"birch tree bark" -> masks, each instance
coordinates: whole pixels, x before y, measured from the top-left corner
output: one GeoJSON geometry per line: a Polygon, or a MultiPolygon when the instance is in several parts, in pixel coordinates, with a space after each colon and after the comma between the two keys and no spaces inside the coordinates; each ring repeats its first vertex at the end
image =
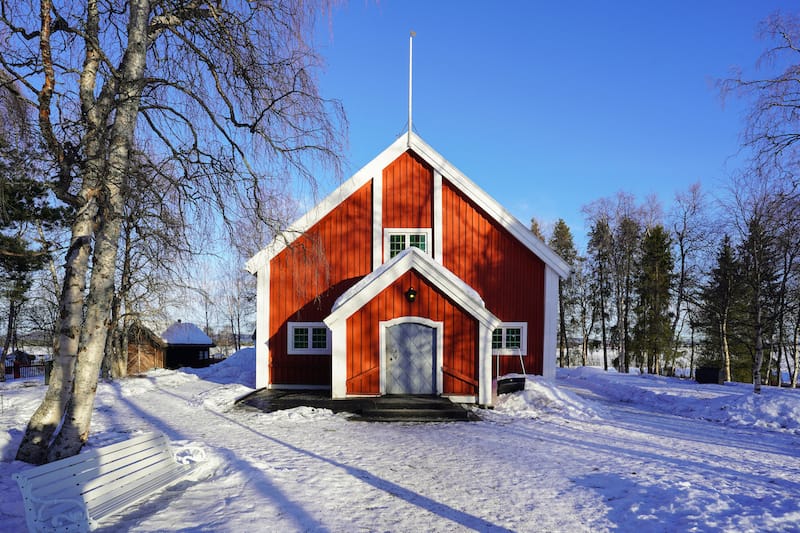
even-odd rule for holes
{"type": "Polygon", "coordinates": [[[270,210],[275,198],[286,194],[288,181],[301,178],[314,188],[314,172],[324,167],[337,173],[345,123],[340,104],[321,98],[312,71],[320,64],[309,39],[318,5],[300,0],[254,0],[247,2],[86,0],[79,2],[56,0],[0,0],[0,22],[7,45],[0,53],[0,67],[21,87],[29,104],[38,110],[38,131],[52,159],[55,176],[43,177],[61,201],[73,209],[70,244],[65,257],[55,366],[45,398],[30,421],[16,458],[37,464],[77,453],[89,435],[92,408],[111,321],[120,238],[132,165],[146,165],[152,172],[152,195],[173,206],[184,225],[197,221],[186,217],[209,212],[233,229],[238,219],[261,220],[274,234],[285,221],[270,210]]]}

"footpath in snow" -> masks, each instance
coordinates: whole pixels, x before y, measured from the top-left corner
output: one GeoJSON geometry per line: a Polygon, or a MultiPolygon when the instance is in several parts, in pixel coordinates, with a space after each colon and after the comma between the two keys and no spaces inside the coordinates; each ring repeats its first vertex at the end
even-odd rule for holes
{"type": "MultiPolygon", "coordinates": [[[[590,368],[561,370],[554,384],[531,376],[524,391],[499,397],[495,410],[478,410],[482,422],[411,424],[354,422],[325,410],[301,408],[267,414],[234,407],[235,400],[254,389],[254,350],[243,350],[223,362],[204,370],[155,371],[144,376],[99,384],[89,448],[116,442],[143,431],[161,431],[177,444],[194,443],[205,450],[207,458],[190,478],[117,515],[103,531],[457,531],[800,531],[800,390],[767,388],[757,397],[746,384],[706,385],[662,377],[621,375],[590,368]]],[[[46,391],[41,379],[0,384],[0,531],[25,531],[21,498],[10,474],[31,467],[13,459],[27,421],[46,391]]]]}

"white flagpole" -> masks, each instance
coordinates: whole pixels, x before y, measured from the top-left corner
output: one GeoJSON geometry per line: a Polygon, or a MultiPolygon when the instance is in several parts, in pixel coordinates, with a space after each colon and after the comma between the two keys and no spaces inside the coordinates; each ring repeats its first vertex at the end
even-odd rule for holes
{"type": "Polygon", "coordinates": [[[412,121],[412,71],[413,61],[412,63],[413,55],[413,39],[417,33],[411,30],[409,41],[409,75],[408,98],[408,128],[407,145],[410,149],[411,143],[412,121]]]}

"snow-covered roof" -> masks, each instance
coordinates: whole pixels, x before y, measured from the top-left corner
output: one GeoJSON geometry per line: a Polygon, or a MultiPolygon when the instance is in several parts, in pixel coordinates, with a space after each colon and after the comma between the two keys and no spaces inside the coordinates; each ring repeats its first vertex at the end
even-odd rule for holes
{"type": "Polygon", "coordinates": [[[484,211],[501,225],[518,240],[541,259],[562,278],[570,276],[570,266],[554,251],[530,231],[528,227],[517,219],[507,210],[473,182],[416,134],[412,132],[404,134],[316,206],[295,222],[265,248],[247,261],[246,268],[249,272],[254,274],[274,257],[359,188],[375,176],[379,176],[385,167],[407,150],[411,150],[425,161],[451,183],[464,192],[484,211]]]}
{"type": "Polygon", "coordinates": [[[207,335],[194,324],[179,321],[174,323],[170,326],[162,333],[161,338],[169,345],[201,345],[210,346],[214,344],[211,338],[207,335]]]}
{"type": "Polygon", "coordinates": [[[491,329],[495,328],[500,322],[498,318],[486,309],[484,302],[476,291],[453,273],[433,260],[428,254],[413,247],[409,247],[360,280],[335,301],[330,315],[324,321],[330,327],[339,320],[345,319],[364,305],[406,272],[413,269],[431,282],[471,315],[491,329]]]}

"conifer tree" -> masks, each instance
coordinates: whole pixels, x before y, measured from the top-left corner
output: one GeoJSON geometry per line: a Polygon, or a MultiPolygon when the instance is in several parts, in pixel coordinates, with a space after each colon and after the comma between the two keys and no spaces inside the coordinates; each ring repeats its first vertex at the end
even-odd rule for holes
{"type": "Polygon", "coordinates": [[[620,216],[614,228],[614,245],[612,253],[614,268],[614,287],[617,318],[616,330],[619,349],[618,369],[626,374],[630,367],[630,358],[629,347],[632,330],[631,323],[633,307],[635,267],[640,251],[641,225],[630,210],[620,216]]]}
{"type": "MultiPolygon", "coordinates": [[[[559,297],[559,361],[561,368],[569,364],[569,352],[567,324],[567,319],[571,314],[575,302],[574,287],[574,281],[572,277],[565,279],[559,279],[558,293],[559,297]]],[[[578,256],[571,230],[563,219],[558,219],[553,229],[553,233],[549,242],[550,247],[563,258],[573,270],[578,256]]]]}
{"type": "MultiPolygon", "coordinates": [[[[0,130],[0,296],[7,306],[5,336],[5,341],[0,347],[4,355],[16,348],[17,326],[21,310],[27,300],[27,293],[31,287],[33,273],[42,269],[50,255],[49,243],[42,242],[34,228],[46,229],[59,224],[66,211],[52,205],[46,188],[36,175],[41,172],[41,154],[32,138],[28,114],[16,85],[6,72],[0,71],[0,120],[4,124],[0,130]]],[[[0,381],[5,381],[5,373],[1,372],[0,381]]]]}
{"type": "Polygon", "coordinates": [[[731,364],[732,360],[730,343],[731,329],[731,323],[742,319],[736,316],[743,295],[742,288],[741,267],[735,255],[734,250],[730,237],[725,235],[720,245],[716,258],[716,265],[711,271],[708,281],[702,289],[700,300],[701,318],[699,324],[711,346],[712,361],[716,360],[722,364],[725,381],[732,381],[731,364]]]}
{"type": "Polygon", "coordinates": [[[660,224],[646,231],[642,239],[641,250],[635,281],[635,291],[637,299],[635,308],[636,324],[634,328],[634,344],[639,354],[643,356],[649,374],[660,374],[660,357],[669,350],[671,343],[671,334],[669,308],[674,262],[671,251],[671,242],[668,232],[660,224]]]}
{"type": "Polygon", "coordinates": [[[600,310],[601,340],[602,344],[604,369],[608,371],[608,346],[607,323],[608,316],[607,307],[611,292],[611,261],[613,246],[613,237],[607,219],[601,217],[593,223],[589,235],[588,251],[592,264],[592,269],[594,273],[594,287],[593,291],[600,310]]]}
{"type": "Polygon", "coordinates": [[[748,232],[745,240],[741,246],[744,280],[747,289],[749,300],[748,314],[752,337],[752,376],[755,393],[760,393],[762,381],[762,369],[764,361],[764,341],[774,327],[776,286],[777,282],[777,267],[780,262],[775,253],[775,236],[768,229],[765,221],[756,210],[748,223],[748,232]]]}

